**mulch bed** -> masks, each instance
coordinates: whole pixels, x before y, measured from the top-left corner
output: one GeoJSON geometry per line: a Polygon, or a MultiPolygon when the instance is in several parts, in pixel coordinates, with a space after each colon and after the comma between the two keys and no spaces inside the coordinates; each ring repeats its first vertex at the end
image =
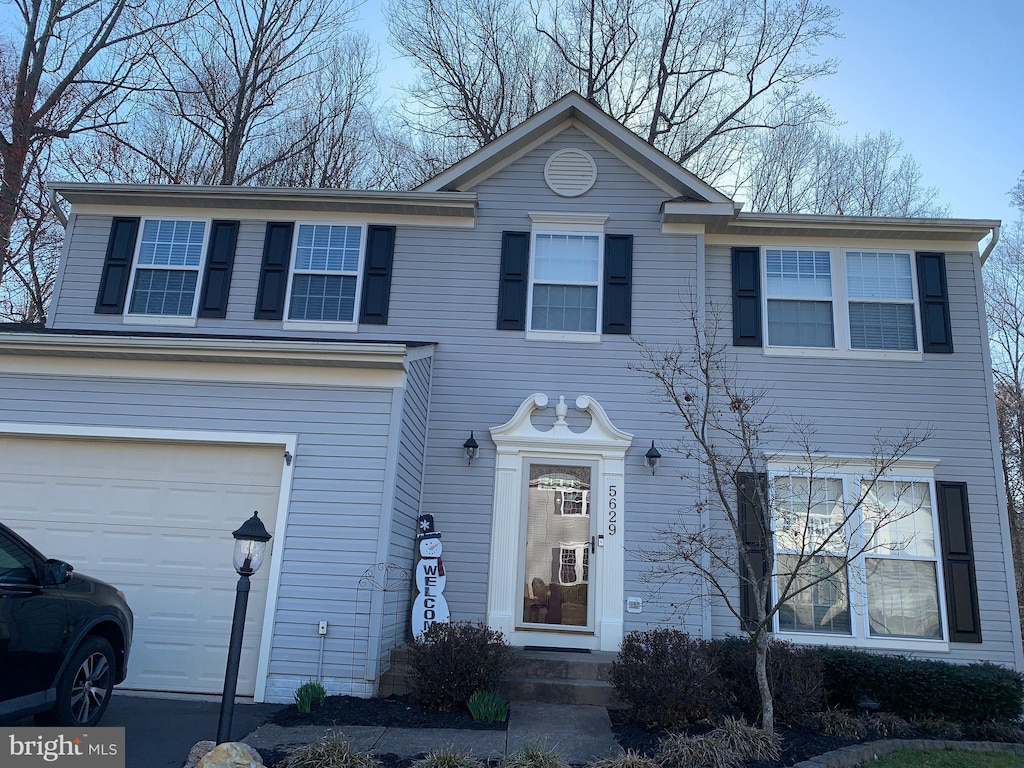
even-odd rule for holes
{"type": "MultiPolygon", "coordinates": [[[[778,768],[796,763],[838,748],[858,743],[857,739],[846,739],[824,735],[814,731],[786,726],[776,726],[776,732],[782,739],[782,754],[779,762],[755,761],[747,762],[747,768],[778,768]]],[[[616,738],[622,748],[635,750],[649,756],[653,755],[657,750],[659,741],[666,733],[648,731],[630,722],[628,710],[609,709],[609,713],[616,738]]],[[[693,730],[691,736],[702,731],[693,730]]]]}

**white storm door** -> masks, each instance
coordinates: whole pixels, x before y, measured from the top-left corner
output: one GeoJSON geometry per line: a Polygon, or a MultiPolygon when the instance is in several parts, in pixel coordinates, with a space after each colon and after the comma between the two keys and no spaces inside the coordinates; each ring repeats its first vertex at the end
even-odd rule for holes
{"type": "Polygon", "coordinates": [[[596,511],[593,507],[598,468],[596,464],[544,459],[529,459],[524,465],[523,524],[519,556],[518,600],[519,612],[516,622],[520,629],[592,633],[594,629],[597,568],[593,567],[596,511]]]}

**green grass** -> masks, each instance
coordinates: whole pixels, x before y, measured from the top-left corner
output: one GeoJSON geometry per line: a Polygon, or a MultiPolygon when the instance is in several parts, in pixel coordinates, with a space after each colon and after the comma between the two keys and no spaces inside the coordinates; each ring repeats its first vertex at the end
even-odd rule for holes
{"type": "Polygon", "coordinates": [[[873,768],[1020,768],[1024,760],[1021,756],[1003,753],[983,753],[960,750],[948,750],[924,752],[913,750],[902,750],[867,765],[873,768]]]}

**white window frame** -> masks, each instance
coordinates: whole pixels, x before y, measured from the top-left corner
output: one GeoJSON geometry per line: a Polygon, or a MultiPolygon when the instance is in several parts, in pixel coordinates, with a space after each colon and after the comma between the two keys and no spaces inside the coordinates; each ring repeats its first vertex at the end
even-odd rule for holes
{"type": "MultiPolygon", "coordinates": [[[[529,213],[533,225],[530,235],[530,253],[527,306],[526,339],[531,340],[594,343],[600,342],[603,328],[603,298],[605,237],[604,226],[609,216],[605,215],[529,213]],[[535,259],[537,251],[536,244],[538,235],[598,236],[598,271],[596,285],[597,291],[596,326],[594,331],[558,331],[533,329],[533,300],[536,277],[535,259]]],[[[594,285],[590,280],[552,283],[556,285],[594,285]]]]}
{"type": "Polygon", "coordinates": [[[324,330],[345,332],[358,330],[358,320],[360,315],[368,229],[367,223],[360,221],[329,220],[295,221],[291,246],[285,307],[282,327],[286,330],[324,330]],[[352,321],[344,321],[291,319],[292,291],[296,273],[301,274],[336,276],[351,276],[349,272],[297,269],[297,252],[300,229],[304,226],[333,226],[356,227],[360,228],[360,240],[352,321]]]}
{"type": "MultiPolygon", "coordinates": [[[[881,481],[910,482],[927,484],[930,496],[933,539],[935,543],[934,557],[868,552],[857,556],[847,565],[847,585],[851,630],[849,634],[784,630],[779,628],[779,611],[773,616],[772,633],[779,638],[799,644],[818,645],[846,645],[863,648],[902,651],[949,652],[947,611],[936,493],[933,473],[930,468],[897,465],[892,472],[880,477],[881,481]],[[877,558],[931,562],[935,564],[936,585],[941,638],[927,638],[873,636],[870,631],[867,577],[865,559],[877,558]]],[[[870,466],[866,460],[846,463],[834,469],[832,460],[824,460],[830,469],[815,470],[815,479],[838,479],[842,481],[844,503],[847,509],[857,500],[862,480],[872,477],[870,466]]],[[[774,494],[775,478],[783,476],[809,477],[807,469],[795,463],[785,465],[773,462],[768,469],[768,489],[774,494]]],[[[855,549],[862,547],[863,513],[858,509],[846,533],[855,549]]],[[[778,595],[777,574],[772,574],[772,595],[778,595]]],[[[772,519],[773,540],[777,540],[776,520],[772,519]]],[[[793,554],[791,550],[781,551],[776,544],[776,554],[793,554]]]]}
{"type": "MultiPolygon", "coordinates": [[[[916,258],[913,250],[887,247],[846,247],[786,244],[760,247],[761,313],[763,320],[763,335],[762,352],[766,355],[809,357],[898,360],[903,361],[923,361],[919,289],[915,268],[916,258]],[[866,253],[889,253],[910,255],[911,263],[911,273],[914,297],[913,305],[917,350],[856,349],[852,347],[849,309],[851,301],[847,290],[846,257],[847,252],[866,253]],[[779,345],[772,345],[769,340],[768,298],[775,300],[797,300],[824,301],[824,299],[800,299],[782,296],[769,296],[767,276],[767,254],[769,250],[787,250],[828,252],[830,257],[831,291],[834,347],[810,347],[779,345]]],[[[909,303],[905,300],[886,300],[868,301],[857,299],[856,303],[909,303]]]]}
{"type": "Polygon", "coordinates": [[[559,579],[558,583],[562,586],[571,586],[583,584],[589,584],[589,554],[590,542],[559,542],[559,579]],[[572,565],[576,577],[575,581],[569,582],[562,580],[562,569],[568,566],[563,559],[566,553],[573,553],[575,561],[572,565]]]}
{"type": "Polygon", "coordinates": [[[196,326],[199,299],[202,291],[212,225],[212,218],[189,216],[147,216],[140,219],[139,226],[134,247],[131,271],[125,299],[125,307],[121,321],[126,324],[144,324],[178,326],[196,326]],[[187,267],[148,265],[139,265],[139,258],[145,225],[151,221],[190,222],[201,222],[204,226],[204,231],[199,265],[195,267],[187,267]],[[131,312],[132,298],[139,270],[154,271],[158,270],[183,271],[196,271],[197,276],[191,311],[190,315],[162,315],[131,312]]]}

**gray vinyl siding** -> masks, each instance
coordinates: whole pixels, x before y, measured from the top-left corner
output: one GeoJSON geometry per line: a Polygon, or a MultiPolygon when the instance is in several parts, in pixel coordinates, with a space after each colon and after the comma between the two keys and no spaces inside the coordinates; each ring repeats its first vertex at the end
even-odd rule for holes
{"type": "MultiPolygon", "coordinates": [[[[624,613],[626,631],[667,623],[698,635],[737,632],[739,623],[716,603],[704,610],[701,584],[691,577],[651,583],[641,552],[658,545],[660,532],[677,519],[695,524],[696,467],[678,448],[680,426],[657,398],[653,383],[626,367],[639,359],[636,344],[627,336],[605,336],[599,344],[525,340],[523,332],[495,330],[502,231],[531,231],[529,212],[607,214],[606,233],[634,235],[632,335],[656,345],[687,344],[692,338],[686,308],[704,301],[697,269],[703,236],[662,233],[660,207],[669,196],[581,132],[570,127],[478,185],[478,213],[474,229],[399,226],[397,230],[388,326],[365,326],[356,334],[282,330],[280,322],[252,321],[265,223],[243,212],[227,319],[199,320],[196,332],[436,342],[430,375],[429,428],[403,421],[403,435],[410,435],[409,449],[426,432],[420,511],[433,514],[443,538],[448,600],[453,619],[485,620],[496,454],[487,429],[506,423],[524,399],[536,391],[571,401],[583,393],[603,405],[614,425],[636,436],[627,454],[620,533],[626,537],[625,596],[644,599],[642,614],[624,613]],[[593,189],[578,198],[557,197],[544,183],[543,166],[553,151],[578,146],[593,155],[599,173],[593,189]],[[642,459],[653,438],[665,457],[653,476],[642,459]],[[462,444],[473,429],[482,451],[470,467],[463,457],[462,444]]],[[[1014,632],[1007,607],[1011,598],[1001,547],[994,452],[990,434],[982,329],[972,255],[947,255],[955,355],[929,355],[921,362],[764,357],[759,349],[734,350],[739,369],[752,384],[769,383],[776,408],[816,421],[821,451],[868,456],[876,431],[889,432],[908,421],[934,426],[937,433],[920,455],[941,460],[935,477],[969,482],[985,641],[982,646],[955,646],[948,657],[1014,663],[1014,632]]],[[[54,319],[57,329],[126,329],[119,317],[92,314],[111,217],[78,215],[54,319]]],[[[335,607],[326,591],[316,590],[316,551],[310,541],[303,586],[288,585],[296,616],[281,623],[287,633],[330,605],[342,617],[355,596],[349,591],[335,607]]],[[[407,509],[411,509],[414,469],[404,443],[398,470],[389,560],[407,558],[407,509]]],[[[723,316],[723,333],[731,339],[729,248],[708,248],[707,299],[723,316]]],[[[361,529],[376,518],[368,512],[354,524],[359,535],[348,543],[348,518],[321,533],[345,539],[318,545],[339,552],[350,545],[360,551],[358,566],[332,564],[327,568],[354,573],[372,563],[372,536],[361,529]]],[[[274,669],[305,675],[317,638],[286,634],[301,664],[275,648],[274,669]]],[[[387,447],[372,441],[374,459],[349,448],[367,479],[350,489],[368,508],[378,492],[371,474],[387,447]]],[[[322,427],[338,417],[336,404],[326,403],[315,433],[322,442],[307,447],[329,456],[349,439],[322,427]]],[[[169,392],[164,401],[146,400],[176,426],[183,412],[181,393],[169,392]]],[[[406,407],[417,402],[416,370],[410,370],[406,407]]],[[[252,414],[261,429],[275,419],[276,408],[252,414]]],[[[323,491],[301,491],[292,500],[310,505],[323,491]]],[[[344,646],[330,659],[337,669],[351,663],[344,646]]],[[[384,440],[387,417],[381,416],[374,438],[384,440]]],[[[133,330],[163,331],[165,327],[132,325],[133,330]]],[[[366,418],[360,403],[354,417],[366,418]]],[[[512,552],[506,567],[517,567],[512,552]]]]}
{"type": "MultiPolygon", "coordinates": [[[[814,425],[814,444],[823,454],[868,456],[875,435],[893,438],[909,427],[921,434],[931,429],[931,436],[912,456],[938,460],[935,479],[968,483],[968,488],[983,637],[983,644],[951,644],[950,653],[937,658],[990,661],[1013,666],[1016,629],[1012,624],[1009,603],[1013,594],[1013,576],[1005,567],[997,486],[999,461],[989,431],[990,393],[986,379],[984,318],[978,305],[979,271],[975,254],[947,251],[946,264],[954,354],[927,354],[918,362],[765,356],[760,349],[732,347],[737,367],[751,382],[769,385],[771,402],[779,409],[780,437],[795,418],[814,425]]],[[[707,250],[707,282],[710,307],[730,307],[731,259],[728,246],[710,246],[707,250]]],[[[716,636],[733,631],[737,621],[717,604],[711,621],[716,636]]],[[[732,339],[731,313],[723,313],[722,339],[732,339]]]]}
{"type": "Polygon", "coordinates": [[[328,620],[330,629],[324,653],[324,679],[329,689],[348,692],[349,679],[360,680],[367,660],[368,625],[354,625],[351,616],[358,611],[359,577],[376,562],[392,394],[392,389],[269,385],[0,374],[0,421],[36,424],[241,432],[270,432],[297,435],[286,540],[278,543],[275,557],[283,557],[267,689],[268,700],[288,701],[299,683],[316,676],[319,648],[317,621],[328,620]]]}
{"type": "Polygon", "coordinates": [[[415,560],[416,523],[420,507],[429,411],[432,359],[425,358],[408,363],[402,416],[401,437],[397,467],[394,511],[391,524],[387,564],[394,566],[395,582],[390,582],[384,605],[382,644],[383,658],[387,660],[387,651],[403,642],[407,636],[410,618],[410,600],[411,578],[401,578],[402,573],[410,574],[415,560]]]}

